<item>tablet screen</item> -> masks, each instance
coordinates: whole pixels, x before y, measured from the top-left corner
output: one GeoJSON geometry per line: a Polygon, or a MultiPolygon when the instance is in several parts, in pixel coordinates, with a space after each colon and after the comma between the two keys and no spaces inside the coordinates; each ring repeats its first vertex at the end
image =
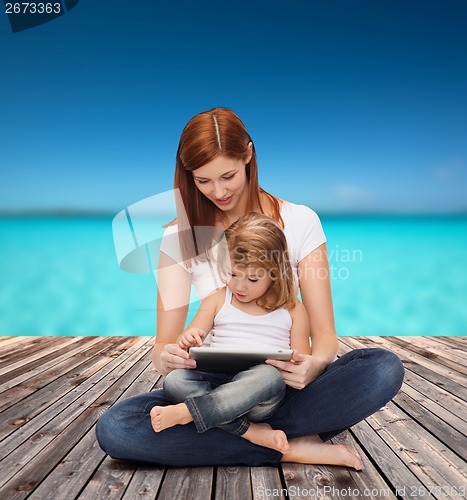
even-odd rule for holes
{"type": "Polygon", "coordinates": [[[234,349],[220,348],[198,347],[192,347],[189,351],[191,357],[196,360],[197,364],[196,369],[202,371],[225,373],[236,373],[247,369],[255,365],[264,363],[266,359],[276,359],[286,361],[290,361],[293,351],[289,349],[234,349]]]}

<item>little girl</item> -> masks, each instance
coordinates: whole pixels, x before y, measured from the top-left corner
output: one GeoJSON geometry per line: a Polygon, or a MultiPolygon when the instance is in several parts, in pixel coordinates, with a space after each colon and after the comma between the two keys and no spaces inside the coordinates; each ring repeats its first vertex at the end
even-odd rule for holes
{"type": "MultiPolygon", "coordinates": [[[[308,318],[304,307],[297,297],[287,250],[286,238],[279,224],[265,214],[249,213],[230,226],[225,233],[226,246],[219,244],[218,261],[219,274],[228,285],[205,298],[189,327],[176,341],[183,350],[205,343],[212,347],[237,348],[264,348],[291,349],[301,354],[310,354],[308,318]]],[[[269,418],[281,403],[285,394],[285,383],[278,370],[265,363],[233,375],[178,369],[171,371],[164,380],[165,394],[176,404],[162,407],[156,405],[151,411],[151,421],[154,431],[158,432],[178,424],[194,423],[199,433],[218,426],[255,444],[287,453],[290,448],[284,431],[272,429],[268,424],[256,422],[269,418]]],[[[320,442],[312,445],[317,447],[317,456],[329,463],[340,463],[341,447],[320,442]]]]}

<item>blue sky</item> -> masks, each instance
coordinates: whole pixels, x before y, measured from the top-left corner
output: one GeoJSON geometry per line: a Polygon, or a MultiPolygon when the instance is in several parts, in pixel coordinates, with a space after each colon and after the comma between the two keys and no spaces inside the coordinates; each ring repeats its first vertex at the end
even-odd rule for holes
{"type": "Polygon", "coordinates": [[[12,34],[5,13],[0,13],[0,60],[1,64],[0,121],[0,210],[71,208],[116,212],[139,200],[171,188],[177,143],[183,126],[196,113],[217,106],[230,107],[242,118],[256,144],[262,186],[277,196],[309,205],[319,211],[350,211],[443,212],[467,209],[467,3],[463,0],[432,1],[364,0],[295,1],[177,2],[102,0],[81,0],[73,10],[58,19],[29,30],[12,34]]]}

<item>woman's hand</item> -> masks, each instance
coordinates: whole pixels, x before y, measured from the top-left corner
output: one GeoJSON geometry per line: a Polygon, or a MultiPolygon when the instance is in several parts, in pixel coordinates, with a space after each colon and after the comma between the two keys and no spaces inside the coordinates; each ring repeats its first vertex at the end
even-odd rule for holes
{"type": "Polygon", "coordinates": [[[294,350],[291,362],[275,360],[267,360],[266,363],[276,367],[280,372],[286,384],[293,388],[301,390],[322,374],[328,364],[326,360],[317,356],[300,354],[294,350]]]}
{"type": "Polygon", "coordinates": [[[173,344],[169,343],[164,346],[160,354],[160,367],[159,371],[164,375],[175,369],[181,368],[192,369],[196,367],[196,361],[190,358],[187,350],[182,349],[178,344],[173,344]]]}
{"type": "Polygon", "coordinates": [[[191,327],[184,331],[182,335],[178,338],[177,342],[180,347],[187,350],[191,347],[198,346],[202,346],[203,342],[207,335],[207,332],[200,328],[191,327]]]}

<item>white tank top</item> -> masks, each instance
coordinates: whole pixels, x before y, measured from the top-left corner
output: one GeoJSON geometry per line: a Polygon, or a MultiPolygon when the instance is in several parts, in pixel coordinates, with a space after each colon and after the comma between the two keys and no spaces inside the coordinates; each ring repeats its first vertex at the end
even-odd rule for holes
{"type": "Polygon", "coordinates": [[[215,317],[214,324],[209,336],[210,347],[223,348],[271,348],[286,349],[290,348],[290,332],[292,325],[291,313],[282,307],[262,315],[252,315],[242,311],[231,304],[233,294],[226,286],[226,297],[223,305],[215,317]]]}

